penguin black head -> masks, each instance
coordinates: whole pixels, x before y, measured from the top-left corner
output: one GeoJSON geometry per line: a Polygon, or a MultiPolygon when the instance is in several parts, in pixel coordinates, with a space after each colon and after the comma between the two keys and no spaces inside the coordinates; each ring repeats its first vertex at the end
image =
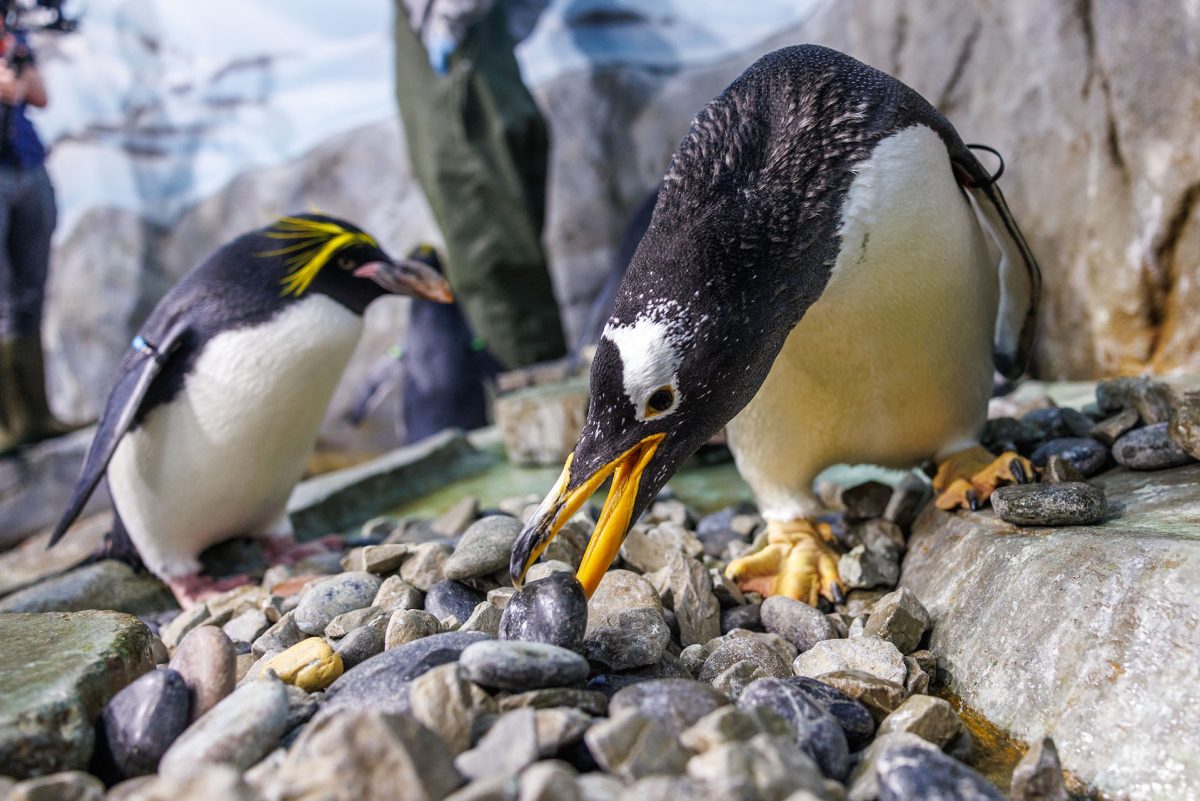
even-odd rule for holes
{"type": "Polygon", "coordinates": [[[249,236],[244,246],[254,250],[251,270],[271,275],[281,299],[300,298],[309,293],[324,294],[361,314],[370,302],[385,294],[405,294],[441,303],[451,303],[452,293],[444,277],[423,262],[412,259],[394,259],[383,250],[372,236],[351,223],[320,214],[305,214],[280,218],[272,225],[249,236]]]}

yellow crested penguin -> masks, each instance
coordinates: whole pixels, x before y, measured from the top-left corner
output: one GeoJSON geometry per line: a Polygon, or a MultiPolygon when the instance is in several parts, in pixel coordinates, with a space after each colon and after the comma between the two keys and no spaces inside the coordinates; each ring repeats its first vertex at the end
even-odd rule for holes
{"type": "Polygon", "coordinates": [[[262,536],[278,556],[295,546],[284,504],[302,474],[332,394],[361,336],[365,307],[381,296],[401,293],[448,303],[452,297],[445,279],[421,262],[391,259],[370,235],[347,222],[321,215],[297,215],[239,237],[212,253],[166,294],[143,325],[124,356],[72,498],[49,543],[61,538],[106,472],[115,510],[113,541],[130,540],[148,569],[167,583],[183,605],[237,582],[217,582],[199,575],[199,554],[210,545],[238,536],[262,536]]]}
{"type": "Polygon", "coordinates": [[[514,546],[509,572],[517,582],[569,517],[611,476],[613,483],[577,574],[590,595],[611,563],[629,528],[683,461],[726,424],[731,449],[769,524],[769,544],[760,552],[731,564],[728,573],[744,587],[808,601],[840,598],[836,554],[814,518],[822,511],[811,482],[826,466],[850,462],[909,468],[933,457],[943,464],[935,483],[942,505],[977,505],[1001,481],[1023,481],[1032,469],[1012,453],[996,458],[977,445],[993,383],[993,367],[1012,377],[1023,371],[1032,341],[1040,281],[1038,268],[994,182],[946,119],[910,87],[841,53],[814,45],[778,50],[760,59],[698,114],[665,176],[649,229],[635,253],[595,356],[586,424],[557,482],[514,546]]]}

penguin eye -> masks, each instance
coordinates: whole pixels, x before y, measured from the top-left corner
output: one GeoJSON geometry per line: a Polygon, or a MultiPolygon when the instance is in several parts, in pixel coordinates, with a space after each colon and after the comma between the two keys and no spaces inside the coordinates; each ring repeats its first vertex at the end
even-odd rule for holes
{"type": "Polygon", "coordinates": [[[669,386],[663,386],[654,391],[646,401],[645,416],[650,417],[660,414],[668,410],[673,406],[675,399],[675,395],[673,389],[669,386]]]}
{"type": "Polygon", "coordinates": [[[351,258],[347,256],[342,256],[337,259],[337,267],[342,270],[347,272],[352,271],[355,267],[355,261],[351,258]]]}

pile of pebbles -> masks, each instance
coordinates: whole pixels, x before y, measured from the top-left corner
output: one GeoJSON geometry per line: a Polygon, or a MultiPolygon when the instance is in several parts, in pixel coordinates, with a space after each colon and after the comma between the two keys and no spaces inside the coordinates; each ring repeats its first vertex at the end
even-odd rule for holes
{"type": "MultiPolygon", "coordinates": [[[[346,552],[270,569],[260,584],[229,591],[170,619],[155,620],[158,669],[139,677],[110,701],[100,719],[93,773],[61,773],[16,784],[7,801],[56,797],[121,801],[279,801],[386,798],[468,801],[603,801],[657,799],[773,801],[885,801],[1001,799],[998,789],[969,767],[973,738],[950,703],[927,693],[937,674],[937,657],[927,649],[931,616],[909,589],[894,589],[909,527],[929,491],[915,476],[896,488],[871,482],[839,493],[836,534],[847,549],[840,566],[849,590],[845,603],[821,610],[790,599],[745,593],[723,576],[723,568],[765,536],[765,523],[748,504],[701,517],[671,497],[660,497],[634,529],[589,603],[574,576],[593,524],[584,513],[567,523],[519,592],[507,584],[508,554],[537,498],[514,498],[482,514],[469,499],[436,521],[382,519],[368,523],[346,552]]],[[[1013,780],[1015,799],[1067,798],[1053,745],[1036,746],[1013,780]]]]}
{"type": "Polygon", "coordinates": [[[1095,402],[1079,410],[1055,407],[1033,409],[1018,419],[1004,416],[987,421],[982,444],[997,455],[1007,451],[1018,451],[1040,469],[1040,482],[999,488],[990,498],[998,518],[1019,525],[1074,525],[1094,523],[1104,519],[1109,512],[1104,490],[1087,480],[1116,467],[1145,471],[1178,467],[1200,459],[1200,393],[1190,392],[1179,398],[1168,385],[1144,377],[1111,379],[1097,385],[1095,402]]]}

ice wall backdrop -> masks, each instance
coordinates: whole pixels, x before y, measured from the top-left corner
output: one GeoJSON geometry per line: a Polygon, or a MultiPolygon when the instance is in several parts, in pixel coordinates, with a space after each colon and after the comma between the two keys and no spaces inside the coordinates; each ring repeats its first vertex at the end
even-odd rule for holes
{"type": "MultiPolygon", "coordinates": [[[[550,122],[554,145],[546,242],[568,328],[573,332],[606,268],[624,219],[659,177],[695,111],[764,51],[805,41],[829,44],[900,76],[945,111],[967,139],[998,145],[1010,159],[1004,188],[1043,264],[1048,294],[1038,368],[1046,376],[1073,377],[1148,368],[1170,370],[1200,366],[1200,315],[1196,315],[1200,261],[1200,18],[1195,0],[1169,0],[1140,7],[1096,2],[912,0],[557,0],[518,55],[550,122]]],[[[35,122],[53,149],[49,165],[59,192],[60,215],[47,326],[55,404],[67,418],[95,416],[115,364],[137,326],[169,285],[219,243],[282,212],[315,207],[356,220],[396,252],[439,235],[408,169],[391,88],[390,0],[209,0],[85,0],[79,33],[37,38],[52,98],[35,122]]],[[[404,302],[380,303],[370,316],[368,334],[332,409],[326,438],[345,445],[355,438],[339,420],[349,393],[388,345],[402,338],[404,302]]],[[[387,413],[358,442],[386,446],[387,413]]]]}

